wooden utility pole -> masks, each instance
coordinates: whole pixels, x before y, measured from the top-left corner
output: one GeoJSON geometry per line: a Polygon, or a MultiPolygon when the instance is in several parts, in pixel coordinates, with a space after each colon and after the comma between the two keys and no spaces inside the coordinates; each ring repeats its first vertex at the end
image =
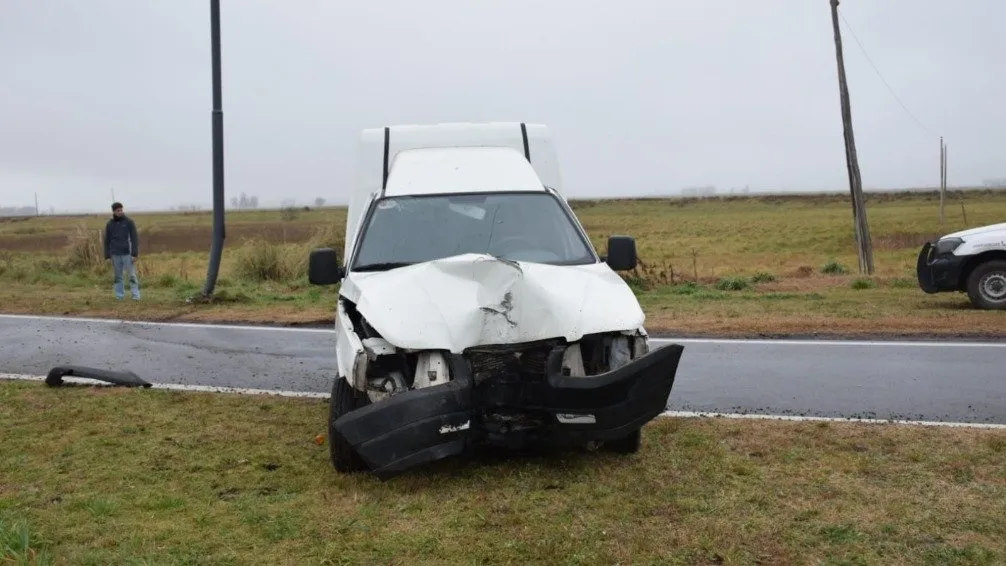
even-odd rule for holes
{"type": "Polygon", "coordinates": [[[874,274],[874,267],[871,237],[866,212],[860,172],[853,133],[850,102],[845,72],[841,38],[838,19],[838,10],[839,0],[830,0],[835,42],[845,145],[846,157],[858,250],[860,273],[874,274]]]}
{"type": "Polygon", "coordinates": [[[945,145],[942,135],[940,138],[940,181],[939,185],[940,203],[940,225],[943,226],[945,219],[945,193],[946,189],[945,184],[945,163],[946,165],[945,156],[945,145]]]}

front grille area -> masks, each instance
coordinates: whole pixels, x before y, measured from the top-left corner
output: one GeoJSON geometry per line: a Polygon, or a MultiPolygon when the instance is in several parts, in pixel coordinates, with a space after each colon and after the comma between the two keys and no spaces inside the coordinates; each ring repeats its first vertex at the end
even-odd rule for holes
{"type": "Polygon", "coordinates": [[[514,349],[492,348],[484,348],[472,349],[465,353],[465,357],[468,361],[471,367],[474,380],[478,383],[490,377],[504,375],[513,378],[517,378],[537,380],[545,378],[548,356],[554,345],[552,342],[545,344],[537,344],[514,349]]]}

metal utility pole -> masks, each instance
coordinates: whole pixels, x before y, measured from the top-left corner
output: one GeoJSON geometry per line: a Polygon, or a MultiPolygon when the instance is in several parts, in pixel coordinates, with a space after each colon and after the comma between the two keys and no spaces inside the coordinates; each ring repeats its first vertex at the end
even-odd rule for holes
{"type": "Polygon", "coordinates": [[[940,225],[944,225],[945,187],[945,147],[942,135],[940,138],[940,181],[939,185],[940,205],[940,225]]]}
{"type": "Polygon", "coordinates": [[[845,145],[846,157],[858,249],[860,272],[873,275],[874,271],[872,244],[862,189],[861,173],[859,168],[853,132],[850,103],[844,65],[841,37],[838,20],[838,10],[839,0],[830,0],[835,42],[845,145]]]}
{"type": "Polygon", "coordinates": [[[211,24],[212,76],[213,105],[212,118],[213,204],[213,234],[206,282],[202,294],[204,299],[212,296],[216,284],[225,237],[224,216],[225,198],[224,193],[223,122],[221,76],[220,19],[220,0],[210,0],[211,24]]]}

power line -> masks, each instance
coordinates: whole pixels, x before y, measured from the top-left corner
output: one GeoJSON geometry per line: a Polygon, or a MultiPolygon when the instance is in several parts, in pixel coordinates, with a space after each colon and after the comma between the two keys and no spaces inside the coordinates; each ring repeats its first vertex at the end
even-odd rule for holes
{"type": "Polygon", "coordinates": [[[853,37],[867,61],[887,88],[890,93],[909,116],[923,129],[935,137],[939,136],[929,128],[911,112],[903,102],[897,95],[869,56],[864,47],[843,14],[839,10],[839,15],[848,30],[853,37]]]}

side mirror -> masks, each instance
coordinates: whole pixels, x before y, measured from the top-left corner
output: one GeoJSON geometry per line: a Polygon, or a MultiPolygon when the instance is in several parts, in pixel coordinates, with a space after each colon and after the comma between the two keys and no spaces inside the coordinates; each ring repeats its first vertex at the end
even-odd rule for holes
{"type": "Polygon", "coordinates": [[[319,248],[311,251],[309,258],[309,265],[308,272],[309,282],[314,285],[333,285],[340,282],[344,275],[344,269],[339,265],[338,254],[334,249],[328,248],[319,248]]]}
{"type": "Polygon", "coordinates": [[[634,238],[630,236],[624,236],[614,235],[609,237],[608,241],[606,261],[610,268],[616,271],[626,271],[635,269],[637,262],[637,256],[634,238]]]}

